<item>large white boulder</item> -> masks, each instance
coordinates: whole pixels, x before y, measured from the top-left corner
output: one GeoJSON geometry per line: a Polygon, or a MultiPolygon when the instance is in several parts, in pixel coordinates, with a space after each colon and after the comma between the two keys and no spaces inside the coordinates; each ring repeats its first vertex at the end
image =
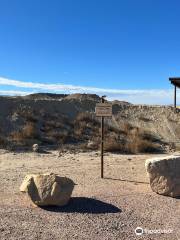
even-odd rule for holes
{"type": "Polygon", "coordinates": [[[61,177],[55,174],[51,173],[46,173],[48,174],[31,174],[26,176],[21,186],[20,187],[20,191],[22,192],[26,192],[29,196],[33,203],[39,206],[50,206],[48,205],[62,206],[66,205],[70,199],[75,183],[70,179],[65,177],[61,177]]]}
{"type": "Polygon", "coordinates": [[[157,157],[150,159],[146,160],[145,164],[146,170],[149,176],[150,181],[150,185],[153,191],[159,194],[172,197],[179,197],[180,195],[180,154],[179,156],[171,155],[172,156],[167,156],[157,157]]]}

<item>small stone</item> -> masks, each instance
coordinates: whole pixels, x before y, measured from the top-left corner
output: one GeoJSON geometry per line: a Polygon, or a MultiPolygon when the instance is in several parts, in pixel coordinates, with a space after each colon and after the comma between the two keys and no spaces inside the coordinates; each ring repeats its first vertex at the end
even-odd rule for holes
{"type": "Polygon", "coordinates": [[[33,152],[38,152],[39,150],[39,145],[37,144],[33,144],[32,149],[33,152]]]}

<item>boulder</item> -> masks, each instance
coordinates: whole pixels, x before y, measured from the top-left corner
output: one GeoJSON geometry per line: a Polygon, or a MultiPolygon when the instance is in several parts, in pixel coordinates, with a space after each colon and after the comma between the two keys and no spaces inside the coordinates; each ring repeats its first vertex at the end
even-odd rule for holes
{"type": "Polygon", "coordinates": [[[39,150],[39,145],[37,144],[33,144],[32,147],[32,151],[34,152],[38,152],[39,150]]]}
{"type": "Polygon", "coordinates": [[[26,176],[21,186],[20,187],[20,191],[23,192],[27,193],[30,198],[33,202],[35,204],[39,206],[63,206],[67,204],[70,199],[75,183],[70,179],[65,177],[61,177],[55,174],[51,173],[46,173],[48,174],[31,174],[26,176]]]}
{"type": "Polygon", "coordinates": [[[159,194],[172,197],[179,197],[180,195],[180,155],[178,156],[173,155],[169,156],[166,156],[158,157],[146,160],[145,166],[150,180],[150,185],[153,191],[159,194]]]}

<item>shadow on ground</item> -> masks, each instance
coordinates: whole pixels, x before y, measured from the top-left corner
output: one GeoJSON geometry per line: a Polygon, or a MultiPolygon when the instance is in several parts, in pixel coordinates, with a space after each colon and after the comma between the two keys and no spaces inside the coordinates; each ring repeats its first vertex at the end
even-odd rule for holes
{"type": "Polygon", "coordinates": [[[81,213],[98,214],[113,213],[117,213],[121,212],[121,209],[111,204],[106,203],[99,200],[94,199],[90,198],[80,197],[74,197],[73,199],[72,197],[68,205],[63,207],[56,207],[52,206],[46,207],[40,207],[43,209],[47,211],[55,212],[74,213],[81,213]]]}
{"type": "Polygon", "coordinates": [[[120,179],[108,177],[104,177],[104,179],[117,181],[128,182],[139,184],[145,184],[149,185],[149,182],[138,181],[125,179],[120,179]]]}

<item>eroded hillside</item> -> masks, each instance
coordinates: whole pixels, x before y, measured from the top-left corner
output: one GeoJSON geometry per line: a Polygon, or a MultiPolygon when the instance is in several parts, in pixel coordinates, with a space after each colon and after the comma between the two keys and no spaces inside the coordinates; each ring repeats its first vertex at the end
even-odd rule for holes
{"type": "MultiPolygon", "coordinates": [[[[99,132],[100,124],[99,119],[95,117],[95,107],[96,103],[100,102],[100,98],[96,95],[76,94],[71,95],[55,94],[36,94],[23,97],[0,97],[0,140],[1,146],[18,145],[25,145],[30,146],[34,143],[53,145],[66,144],[85,144],[90,147],[98,148],[99,140],[99,132]]],[[[135,152],[141,151],[140,145],[146,144],[145,149],[159,149],[164,148],[167,144],[178,143],[180,136],[180,113],[174,111],[173,107],[162,106],[133,105],[125,102],[117,101],[113,101],[113,118],[106,120],[106,139],[108,138],[107,150],[131,151],[132,148],[137,148],[135,152]],[[133,146],[135,142],[139,146],[133,146]],[[149,145],[151,141],[153,145],[149,145]]]]}

